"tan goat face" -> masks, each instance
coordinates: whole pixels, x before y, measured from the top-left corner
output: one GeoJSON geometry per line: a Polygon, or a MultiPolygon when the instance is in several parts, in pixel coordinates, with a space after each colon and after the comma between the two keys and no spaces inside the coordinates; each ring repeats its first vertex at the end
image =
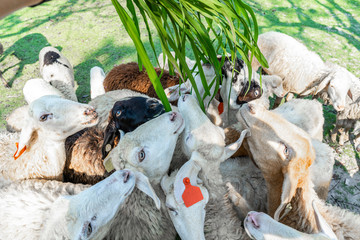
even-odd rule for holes
{"type": "Polygon", "coordinates": [[[250,103],[243,106],[238,113],[237,117],[244,128],[249,128],[251,132],[251,136],[246,138],[246,145],[253,159],[262,172],[267,182],[271,181],[275,179],[283,178],[282,194],[281,199],[282,204],[290,202],[298,187],[302,187],[303,179],[307,177],[309,167],[315,158],[315,152],[311,144],[311,140],[309,135],[301,129],[292,124],[280,116],[273,112],[266,110],[263,106],[250,103]]]}

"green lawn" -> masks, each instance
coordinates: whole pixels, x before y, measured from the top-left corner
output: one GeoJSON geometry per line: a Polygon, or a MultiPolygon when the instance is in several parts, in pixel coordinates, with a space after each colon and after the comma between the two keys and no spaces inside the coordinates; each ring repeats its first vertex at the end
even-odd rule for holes
{"type": "MultiPolygon", "coordinates": [[[[22,93],[22,88],[27,80],[39,77],[38,54],[43,47],[49,45],[58,47],[73,65],[75,72],[75,79],[78,85],[77,94],[80,102],[89,102],[89,71],[94,66],[101,66],[107,73],[114,65],[136,60],[136,51],[131,41],[123,27],[110,1],[80,0],[54,0],[43,4],[35,8],[25,8],[10,15],[0,21],[0,41],[4,47],[4,53],[0,58],[0,68],[4,78],[11,82],[12,88],[0,87],[0,130],[5,127],[5,117],[15,108],[24,104],[22,93]]],[[[246,1],[256,13],[261,33],[272,30],[280,31],[295,37],[307,45],[309,49],[315,51],[325,60],[330,60],[347,68],[357,76],[360,76],[358,65],[360,58],[360,2],[347,0],[331,1],[319,0],[311,1],[302,0],[292,1],[268,0],[246,1]]],[[[146,37],[145,26],[141,26],[142,33],[145,41],[146,37]]],[[[160,53],[160,43],[155,39],[156,46],[160,53]]],[[[328,121],[328,129],[333,122],[328,121]]],[[[330,115],[327,119],[334,119],[330,115]]],[[[145,44],[148,48],[150,50],[149,44],[145,44]]]]}

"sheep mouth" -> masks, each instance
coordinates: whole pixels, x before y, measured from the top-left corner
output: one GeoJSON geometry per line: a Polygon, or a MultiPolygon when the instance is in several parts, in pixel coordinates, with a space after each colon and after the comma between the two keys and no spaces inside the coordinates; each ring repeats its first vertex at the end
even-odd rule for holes
{"type": "Polygon", "coordinates": [[[82,125],[86,125],[95,124],[98,122],[98,117],[96,114],[93,118],[86,122],[82,123],[82,125]]]}
{"type": "Polygon", "coordinates": [[[173,134],[177,134],[177,133],[182,131],[183,130],[184,120],[182,117],[181,120],[179,127],[175,130],[173,134]]]}
{"type": "Polygon", "coordinates": [[[248,217],[246,217],[244,221],[244,227],[245,231],[250,238],[251,239],[256,239],[254,237],[249,230],[247,224],[248,226],[247,220],[248,222],[248,217]]]}

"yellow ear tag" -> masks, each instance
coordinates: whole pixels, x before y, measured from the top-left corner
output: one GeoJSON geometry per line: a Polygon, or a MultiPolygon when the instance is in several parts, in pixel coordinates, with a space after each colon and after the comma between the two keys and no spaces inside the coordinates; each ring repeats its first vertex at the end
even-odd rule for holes
{"type": "Polygon", "coordinates": [[[106,170],[106,171],[110,173],[113,169],[114,171],[114,167],[113,164],[111,160],[111,158],[106,158],[103,163],[106,170]]]}

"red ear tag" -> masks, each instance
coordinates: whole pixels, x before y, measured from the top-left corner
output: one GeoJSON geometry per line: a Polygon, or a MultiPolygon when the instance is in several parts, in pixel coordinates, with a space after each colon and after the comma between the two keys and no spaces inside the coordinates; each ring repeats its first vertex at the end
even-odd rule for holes
{"type": "Polygon", "coordinates": [[[18,142],[14,143],[16,144],[17,149],[13,157],[14,157],[14,161],[15,160],[21,156],[24,152],[26,149],[26,144],[23,149],[20,150],[19,154],[20,155],[16,157],[16,155],[19,150],[19,143],[18,142]]]}
{"type": "Polygon", "coordinates": [[[196,186],[192,186],[188,177],[187,177],[183,179],[183,180],[185,187],[184,193],[182,195],[183,200],[186,207],[189,207],[200,201],[204,199],[202,194],[200,188],[196,186]]]}
{"type": "Polygon", "coordinates": [[[219,115],[223,113],[224,109],[224,107],[223,102],[220,102],[218,106],[218,109],[219,115]]]}

